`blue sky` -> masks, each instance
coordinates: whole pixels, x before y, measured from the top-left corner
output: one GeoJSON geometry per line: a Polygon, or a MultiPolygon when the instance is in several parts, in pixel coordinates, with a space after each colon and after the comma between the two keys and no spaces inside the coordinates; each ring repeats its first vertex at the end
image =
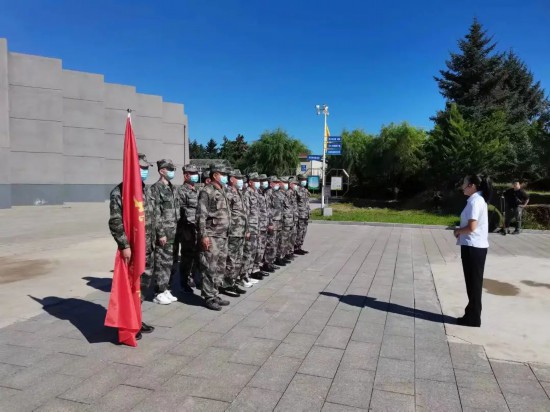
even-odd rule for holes
{"type": "Polygon", "coordinates": [[[405,121],[420,127],[431,128],[430,116],[444,105],[433,78],[476,16],[498,43],[501,50],[512,48],[527,64],[546,90],[550,89],[550,2],[546,0],[423,1],[388,0],[382,1],[288,1],[220,1],[214,0],[134,1],[0,0],[0,37],[6,37],[11,51],[62,58],[65,68],[105,74],[105,81],[134,85],[139,92],[161,95],[167,101],[182,102],[189,117],[189,136],[205,143],[211,137],[219,141],[225,135],[233,139],[240,132],[249,141],[256,140],[263,131],[280,127],[304,142],[315,154],[322,149],[323,119],[315,115],[314,104],[325,103],[330,107],[329,125],[333,136],[346,129],[360,128],[375,134],[383,124],[405,121]]]}

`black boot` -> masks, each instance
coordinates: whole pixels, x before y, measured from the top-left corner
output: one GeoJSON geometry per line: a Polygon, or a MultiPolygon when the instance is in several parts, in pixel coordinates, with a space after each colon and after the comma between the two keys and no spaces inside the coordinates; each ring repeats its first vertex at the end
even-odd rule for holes
{"type": "Polygon", "coordinates": [[[151,333],[153,332],[155,328],[152,326],[145,324],[147,323],[142,322],[142,326],[140,332],[145,333],[151,333]]]}
{"type": "Polygon", "coordinates": [[[281,258],[277,258],[274,263],[279,266],[286,266],[287,262],[285,261],[281,258]]]}
{"type": "Polygon", "coordinates": [[[205,302],[205,307],[211,310],[218,311],[219,311],[222,309],[220,305],[218,303],[215,298],[214,299],[210,299],[206,301],[205,302]]]}

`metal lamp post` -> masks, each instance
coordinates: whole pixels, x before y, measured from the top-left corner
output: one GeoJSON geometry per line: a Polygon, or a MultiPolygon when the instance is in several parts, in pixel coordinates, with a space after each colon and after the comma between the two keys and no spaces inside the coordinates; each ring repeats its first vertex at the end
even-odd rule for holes
{"type": "Polygon", "coordinates": [[[325,176],[326,154],[326,143],[327,135],[326,137],[327,123],[327,116],[329,115],[328,106],[325,104],[321,105],[316,105],[317,115],[324,114],[323,144],[323,148],[322,169],[322,177],[321,200],[321,207],[324,211],[325,203],[325,176]]]}

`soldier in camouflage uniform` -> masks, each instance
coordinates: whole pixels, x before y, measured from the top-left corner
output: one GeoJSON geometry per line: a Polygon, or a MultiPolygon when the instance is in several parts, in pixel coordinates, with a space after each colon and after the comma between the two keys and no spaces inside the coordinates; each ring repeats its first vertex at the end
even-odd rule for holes
{"type": "Polygon", "coordinates": [[[288,193],[291,201],[291,205],[293,214],[293,224],[289,242],[288,246],[288,250],[287,259],[294,259],[294,247],[296,242],[297,234],[298,213],[297,200],[298,181],[292,176],[289,180],[289,189],[288,193]]]}
{"type": "Polygon", "coordinates": [[[310,197],[309,191],[307,188],[307,176],[302,174],[298,176],[299,184],[297,194],[298,218],[296,242],[294,248],[296,254],[303,255],[309,252],[302,249],[302,248],[307,231],[310,209],[309,201],[310,197]]]}
{"type": "Polygon", "coordinates": [[[266,194],[269,187],[268,177],[264,174],[259,175],[260,183],[260,188],[257,192],[258,197],[259,215],[259,223],[258,246],[256,255],[253,266],[251,279],[261,280],[264,276],[269,274],[268,270],[269,270],[268,266],[264,261],[265,249],[266,251],[268,224],[269,220],[267,199],[266,194]],[[261,272],[262,268],[265,272],[261,272]]]}
{"type": "Polygon", "coordinates": [[[260,187],[260,182],[258,174],[253,172],[248,175],[248,184],[244,191],[244,199],[245,207],[248,211],[248,227],[249,237],[245,242],[243,253],[243,265],[241,272],[240,279],[238,283],[240,286],[251,287],[250,276],[252,274],[254,262],[258,251],[259,221],[260,208],[259,205],[261,195],[258,191],[260,187]]]}
{"type": "Polygon", "coordinates": [[[277,258],[275,262],[276,265],[283,266],[291,262],[287,259],[289,244],[290,246],[290,238],[294,221],[294,217],[290,197],[288,193],[289,188],[288,177],[282,177],[281,180],[283,186],[281,191],[277,194],[281,197],[282,207],[282,226],[279,238],[277,253],[277,258]]]}
{"type": "Polygon", "coordinates": [[[228,301],[222,300],[218,295],[219,288],[222,284],[227,257],[227,249],[230,224],[230,213],[229,206],[226,196],[225,184],[227,184],[227,174],[224,166],[212,165],[210,169],[210,176],[211,182],[202,189],[199,194],[196,218],[197,234],[201,251],[199,261],[203,277],[202,282],[202,295],[205,301],[205,306],[212,310],[221,310],[221,306],[229,305],[228,301]]]}
{"type": "MultiPolygon", "coordinates": [[[[140,278],[140,297],[142,302],[147,297],[152,285],[152,281],[154,241],[154,200],[151,195],[150,186],[143,184],[143,194],[145,218],[146,252],[145,271],[140,278]]],[[[110,214],[109,225],[110,231],[123,257],[127,263],[130,261],[132,253],[124,228],[123,221],[122,198],[122,182],[110,192],[110,214]]],[[[143,182],[147,179],[149,168],[152,164],[148,163],[145,154],[138,154],[142,180],[143,182]]],[[[137,340],[141,338],[141,333],[151,333],[155,328],[142,322],[142,326],[140,331],[136,336],[137,340]]]]}
{"type": "Polygon", "coordinates": [[[227,198],[230,210],[230,225],[228,243],[228,252],[224,280],[219,292],[236,298],[241,294],[247,293],[243,289],[239,288],[236,283],[239,278],[243,264],[243,253],[245,241],[249,236],[248,227],[248,211],[244,199],[244,194],[242,190],[244,186],[243,177],[239,169],[229,171],[229,186],[227,192],[227,198]]]}
{"type": "Polygon", "coordinates": [[[178,223],[176,235],[176,239],[180,245],[177,248],[175,243],[174,256],[176,260],[181,250],[181,255],[179,267],[181,288],[185,293],[193,293],[192,287],[194,284],[193,274],[198,271],[198,255],[197,242],[196,219],[196,213],[198,201],[198,190],[196,186],[199,181],[199,172],[197,167],[193,165],[187,165],[182,168],[184,175],[184,184],[176,189],[176,195],[180,211],[180,217],[178,223]]]}
{"type": "Polygon", "coordinates": [[[177,204],[176,190],[170,181],[175,177],[175,167],[172,161],[168,159],[157,160],[157,165],[160,177],[158,181],[152,185],[151,189],[155,202],[155,221],[156,243],[155,253],[154,276],[157,283],[157,294],[153,302],[161,304],[169,304],[177,300],[171,293],[170,288],[170,280],[173,261],[173,253],[174,241],[176,233],[177,223],[179,219],[179,208],[177,204]]]}
{"type": "Polygon", "coordinates": [[[275,270],[274,262],[277,256],[277,251],[279,243],[279,233],[282,227],[282,215],[283,205],[282,198],[279,193],[281,184],[280,179],[275,176],[271,176],[269,179],[270,187],[266,193],[268,213],[267,241],[265,254],[266,270],[271,272],[275,270]]]}

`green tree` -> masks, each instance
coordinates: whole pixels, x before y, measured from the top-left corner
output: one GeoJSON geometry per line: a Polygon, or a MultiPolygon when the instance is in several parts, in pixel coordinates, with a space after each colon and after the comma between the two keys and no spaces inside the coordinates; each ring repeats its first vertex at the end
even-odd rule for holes
{"type": "Polygon", "coordinates": [[[224,136],[219,155],[221,158],[226,159],[234,166],[240,168],[243,163],[243,159],[246,154],[248,150],[249,145],[245,140],[243,135],[239,134],[234,140],[230,140],[225,136],[224,136]]]}
{"type": "Polygon", "coordinates": [[[190,159],[201,159],[206,158],[206,152],[204,146],[196,141],[197,140],[192,140],[189,146],[190,155],[190,159]]]}
{"type": "Polygon", "coordinates": [[[342,133],[342,155],[340,156],[341,168],[345,169],[350,176],[350,183],[353,184],[364,182],[367,176],[365,172],[365,162],[366,158],[375,136],[367,134],[364,130],[356,129],[350,132],[345,129],[342,133]]]}
{"type": "Polygon", "coordinates": [[[215,159],[219,158],[219,154],[216,141],[215,140],[211,138],[207,143],[205,150],[205,158],[210,159],[215,159]]]}
{"type": "Polygon", "coordinates": [[[300,162],[299,157],[301,154],[309,152],[306,146],[300,141],[288,135],[287,132],[281,129],[277,129],[272,131],[267,131],[262,134],[258,140],[251,144],[245,156],[242,170],[247,173],[253,171],[260,173],[279,175],[294,175],[300,162]]]}

